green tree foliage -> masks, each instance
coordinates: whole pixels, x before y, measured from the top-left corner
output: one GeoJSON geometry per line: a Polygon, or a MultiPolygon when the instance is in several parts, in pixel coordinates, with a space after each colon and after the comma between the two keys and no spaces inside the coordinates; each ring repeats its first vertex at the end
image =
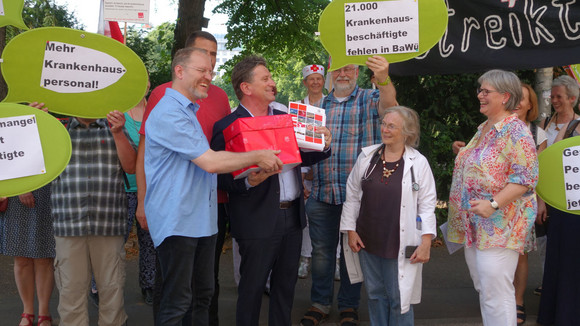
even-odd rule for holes
{"type": "Polygon", "coordinates": [[[456,140],[469,141],[475,132],[478,125],[484,121],[484,116],[479,113],[479,102],[476,96],[475,91],[479,74],[466,74],[462,75],[424,76],[394,77],[397,90],[397,98],[400,104],[414,109],[420,114],[421,132],[421,140],[419,149],[428,159],[436,178],[438,198],[442,200],[448,199],[453,167],[454,155],[451,149],[452,142],[456,140]]]}
{"type": "MultiPolygon", "coordinates": [[[[327,59],[326,53],[315,34],[317,30],[319,16],[329,2],[328,0],[313,0],[309,1],[297,0],[241,0],[224,0],[213,12],[229,15],[228,23],[227,48],[243,48],[242,56],[250,53],[263,55],[268,61],[271,69],[276,72],[283,72],[289,60],[296,59],[305,62],[315,62],[324,63],[327,59]]],[[[229,64],[230,69],[238,61],[234,59],[229,64]]]]}
{"type": "Polygon", "coordinates": [[[279,93],[276,97],[277,101],[286,105],[287,105],[289,101],[298,101],[306,97],[307,91],[302,82],[302,69],[306,64],[303,60],[293,59],[288,61],[287,61],[285,65],[280,64],[278,65],[273,65],[275,70],[272,73],[276,82],[279,93]]]}
{"type": "MultiPolygon", "coordinates": [[[[53,0],[25,0],[22,15],[24,23],[31,29],[42,27],[64,27],[82,29],[84,26],[80,24],[74,14],[69,12],[66,6],[60,5],[56,5],[53,0]]],[[[5,30],[7,42],[24,31],[12,26],[6,26],[5,30]]]]}
{"type": "Polygon", "coordinates": [[[166,22],[148,32],[132,27],[129,28],[127,34],[127,46],[133,50],[143,61],[149,73],[151,85],[151,89],[159,85],[171,80],[171,53],[173,46],[175,24],[166,22]]]}
{"type": "MultiPolygon", "coordinates": [[[[68,11],[67,7],[63,5],[56,5],[53,0],[25,0],[25,3],[22,15],[25,23],[30,29],[41,27],[64,27],[80,29],[85,28],[78,21],[74,14],[68,11]]],[[[9,35],[14,36],[20,32],[16,27],[8,26],[9,35]]]]}

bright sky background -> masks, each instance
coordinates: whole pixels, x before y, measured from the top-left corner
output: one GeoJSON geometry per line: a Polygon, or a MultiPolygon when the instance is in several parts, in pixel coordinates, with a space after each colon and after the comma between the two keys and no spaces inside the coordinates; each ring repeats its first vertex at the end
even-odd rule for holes
{"type": "MultiPolygon", "coordinates": [[[[100,4],[100,0],[54,0],[57,5],[67,5],[69,12],[74,12],[78,20],[85,25],[85,31],[97,33],[98,25],[100,4]]],[[[175,22],[177,15],[177,10],[178,0],[173,1],[167,0],[150,0],[150,25],[155,27],[165,22],[175,22]]],[[[227,21],[227,15],[215,15],[211,12],[215,6],[219,4],[220,0],[206,0],[204,17],[210,19],[208,28],[203,29],[213,34],[226,34],[227,30],[225,24],[227,21]]],[[[121,30],[123,28],[124,23],[120,23],[121,30]]]]}

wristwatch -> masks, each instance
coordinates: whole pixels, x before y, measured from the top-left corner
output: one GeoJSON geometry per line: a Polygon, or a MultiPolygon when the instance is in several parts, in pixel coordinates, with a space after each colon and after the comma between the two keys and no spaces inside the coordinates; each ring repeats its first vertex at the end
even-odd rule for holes
{"type": "Polygon", "coordinates": [[[496,210],[499,208],[499,204],[492,198],[490,200],[491,207],[496,210]]]}

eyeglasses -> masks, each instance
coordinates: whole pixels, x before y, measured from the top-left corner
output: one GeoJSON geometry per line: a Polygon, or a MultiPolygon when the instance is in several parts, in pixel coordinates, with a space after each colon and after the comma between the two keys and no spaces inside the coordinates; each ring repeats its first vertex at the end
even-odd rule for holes
{"type": "Polygon", "coordinates": [[[381,128],[384,128],[390,131],[393,131],[399,129],[399,127],[392,123],[386,124],[388,123],[382,122],[381,124],[381,128]]]}
{"type": "Polygon", "coordinates": [[[478,96],[481,92],[483,95],[483,96],[487,96],[489,93],[496,92],[501,93],[498,91],[494,90],[490,90],[482,88],[477,87],[479,88],[476,89],[476,93],[478,96]]]}
{"type": "Polygon", "coordinates": [[[349,74],[353,73],[356,69],[357,68],[353,67],[349,66],[351,67],[345,67],[332,71],[331,73],[335,75],[339,75],[342,72],[346,73],[344,74],[349,74]]]}
{"type": "Polygon", "coordinates": [[[193,69],[198,71],[205,75],[206,74],[210,74],[213,80],[213,78],[218,74],[215,72],[210,70],[197,67],[189,66],[183,66],[181,67],[193,69]]]}

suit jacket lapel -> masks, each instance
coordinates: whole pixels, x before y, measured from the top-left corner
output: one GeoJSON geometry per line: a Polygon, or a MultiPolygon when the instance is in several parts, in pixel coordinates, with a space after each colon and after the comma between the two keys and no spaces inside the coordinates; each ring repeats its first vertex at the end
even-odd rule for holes
{"type": "Polygon", "coordinates": [[[242,118],[251,117],[250,113],[241,105],[239,105],[234,112],[238,117],[238,118],[242,118]]]}

